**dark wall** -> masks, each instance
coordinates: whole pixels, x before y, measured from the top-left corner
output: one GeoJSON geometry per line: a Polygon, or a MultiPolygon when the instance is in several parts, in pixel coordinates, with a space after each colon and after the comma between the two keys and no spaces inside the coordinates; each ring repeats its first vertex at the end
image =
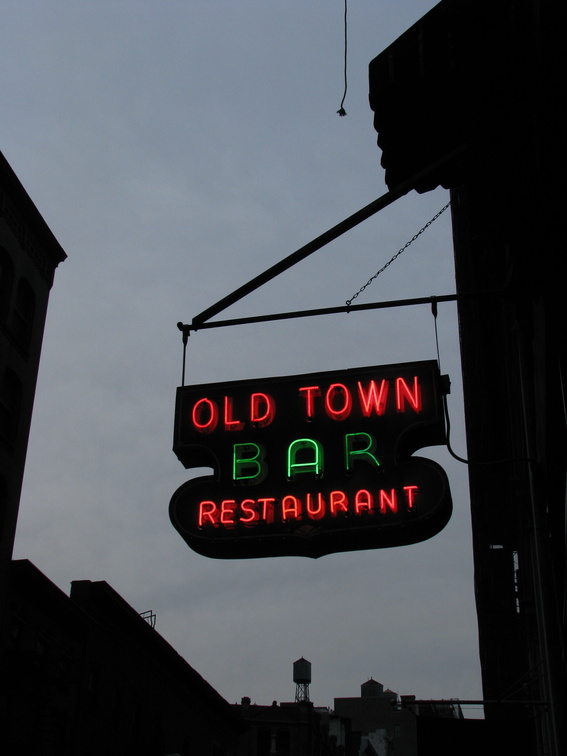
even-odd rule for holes
{"type": "Polygon", "coordinates": [[[170,753],[186,754],[203,753],[219,756],[236,756],[239,736],[245,725],[233,708],[141,617],[107,583],[86,581],[74,582],[71,598],[65,595],[27,560],[11,562],[6,621],[6,640],[0,647],[0,751],[21,756],[49,755],[70,756],[80,753],[86,756],[136,754],[151,756],[170,753]]]}

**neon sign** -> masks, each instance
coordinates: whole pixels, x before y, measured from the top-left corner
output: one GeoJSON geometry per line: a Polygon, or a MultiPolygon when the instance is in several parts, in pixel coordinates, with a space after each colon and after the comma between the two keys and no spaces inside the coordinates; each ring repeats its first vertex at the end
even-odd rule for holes
{"type": "Polygon", "coordinates": [[[446,442],[441,400],[441,379],[436,362],[426,361],[286,377],[182,387],[177,391],[173,450],[186,468],[212,468],[211,474],[189,480],[174,493],[170,505],[170,519],[189,546],[200,554],[220,558],[240,558],[295,555],[316,557],[335,552],[396,546],[422,541],[438,533],[447,523],[453,509],[446,473],[434,461],[412,455],[417,449],[446,442]]]}

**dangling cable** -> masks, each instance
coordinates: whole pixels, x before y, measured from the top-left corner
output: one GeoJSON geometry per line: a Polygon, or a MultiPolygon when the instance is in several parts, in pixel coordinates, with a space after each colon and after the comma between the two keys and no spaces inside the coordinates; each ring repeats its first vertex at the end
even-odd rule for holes
{"type": "Polygon", "coordinates": [[[439,346],[438,330],[437,325],[437,313],[438,315],[437,299],[434,295],[431,298],[431,309],[434,321],[434,328],[435,338],[437,357],[438,366],[441,373],[440,353],[439,346]]]}
{"type": "Polygon", "coordinates": [[[347,76],[347,51],[348,47],[347,40],[348,42],[347,27],[347,0],[344,0],[344,91],[339,110],[337,112],[341,117],[347,115],[346,110],[343,108],[346,97],[348,85],[347,76]]]}
{"type": "MultiPolygon", "coordinates": [[[[470,460],[462,457],[455,453],[451,445],[451,425],[448,406],[447,396],[449,392],[448,388],[442,392],[442,398],[446,429],[446,448],[450,455],[457,461],[470,466],[486,466],[524,462],[532,464],[533,460],[529,457],[523,458],[512,458],[481,461],[470,460]]],[[[436,297],[432,297],[432,313],[434,318],[435,328],[435,335],[437,351],[437,359],[440,372],[441,370],[440,356],[437,325],[437,302],[436,297]]]]}
{"type": "MultiPolygon", "coordinates": [[[[446,389],[443,393],[442,397],[446,428],[446,444],[449,454],[458,461],[465,464],[469,464],[468,460],[461,457],[454,452],[452,448],[450,438],[451,426],[448,408],[447,395],[449,392],[449,382],[446,389]]],[[[434,321],[434,328],[437,356],[437,360],[440,373],[441,373],[441,367],[439,341],[437,322],[438,309],[436,296],[431,296],[431,310],[434,321]]],[[[448,375],[444,377],[448,379],[448,375]]]]}
{"type": "Polygon", "coordinates": [[[181,322],[178,322],[177,325],[178,329],[182,332],[183,347],[182,368],[182,376],[181,387],[185,386],[186,355],[187,350],[187,346],[188,340],[190,333],[189,327],[181,322]]]}
{"type": "MultiPolygon", "coordinates": [[[[463,458],[456,454],[453,450],[451,444],[450,437],[451,429],[449,413],[448,408],[447,396],[445,393],[443,396],[443,405],[445,417],[446,425],[446,443],[447,449],[449,453],[453,458],[462,463],[467,465],[471,464],[468,459],[463,458]]],[[[487,462],[488,463],[479,463],[482,464],[492,464],[487,462]]]]}

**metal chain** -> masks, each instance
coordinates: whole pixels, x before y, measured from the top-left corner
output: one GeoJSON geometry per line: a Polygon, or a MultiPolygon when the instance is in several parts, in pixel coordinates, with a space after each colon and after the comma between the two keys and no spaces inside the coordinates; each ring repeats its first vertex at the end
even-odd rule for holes
{"type": "Polygon", "coordinates": [[[354,300],[393,262],[443,213],[451,205],[450,201],[412,237],[408,242],[393,255],[391,259],[368,280],[350,299],[346,300],[345,304],[349,307],[354,300]]]}

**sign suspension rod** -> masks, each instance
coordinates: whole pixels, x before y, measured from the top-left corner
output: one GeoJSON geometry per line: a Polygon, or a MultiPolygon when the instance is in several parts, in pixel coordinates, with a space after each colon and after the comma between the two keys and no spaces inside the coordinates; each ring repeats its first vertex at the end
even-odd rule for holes
{"type": "Polygon", "coordinates": [[[354,305],[347,305],[324,308],[276,313],[207,322],[195,325],[195,319],[189,324],[177,323],[179,330],[185,334],[202,329],[207,329],[274,321],[323,315],[358,312],[375,309],[383,309],[406,306],[420,305],[456,301],[464,298],[465,295],[449,294],[445,295],[395,300],[354,305]]]}

